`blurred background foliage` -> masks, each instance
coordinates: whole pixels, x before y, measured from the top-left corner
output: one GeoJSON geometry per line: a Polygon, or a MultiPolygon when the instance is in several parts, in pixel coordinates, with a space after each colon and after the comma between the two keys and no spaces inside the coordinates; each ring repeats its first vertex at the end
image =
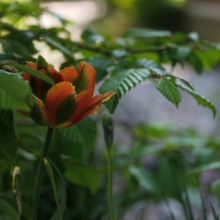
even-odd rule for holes
{"type": "MultiPolygon", "coordinates": [[[[90,24],[81,24],[80,41],[75,41],[70,30],[74,26],[74,22],[57,14],[49,9],[48,2],[26,1],[18,2],[1,1],[0,6],[1,47],[0,61],[1,67],[5,70],[13,72],[13,68],[7,65],[8,61],[15,60],[22,64],[29,60],[35,60],[37,55],[47,48],[45,54],[51,58],[57,51],[62,55],[55,59],[57,68],[76,64],[83,58],[97,69],[97,82],[102,82],[111,70],[114,75],[131,66],[137,68],[147,68],[142,59],[149,59],[153,60],[153,65],[149,67],[149,71],[163,72],[164,68],[155,64],[166,63],[175,66],[178,62],[184,65],[186,61],[199,73],[212,68],[219,60],[219,46],[200,39],[196,33],[185,34],[178,31],[192,31],[190,25],[190,19],[185,8],[189,2],[185,1],[151,0],[114,0],[103,2],[97,2],[105,12],[90,24]],[[151,47],[164,45],[173,47],[171,51],[151,52],[136,54],[131,54],[124,49],[143,48],[147,41],[151,47]],[[41,16],[46,13],[53,16],[60,24],[47,27],[42,23],[41,16]],[[132,29],[125,31],[131,26],[168,30],[166,31],[144,31],[140,29],[132,29]],[[211,50],[205,51],[198,50],[205,45],[211,50]],[[170,39],[171,31],[176,31],[170,39]],[[94,28],[84,28],[90,25],[94,28]],[[43,11],[39,3],[43,4],[43,11]],[[129,37],[122,38],[122,34],[129,37]]],[[[150,219],[150,215],[157,219],[185,219],[189,220],[200,219],[219,219],[214,215],[219,212],[218,205],[220,181],[219,168],[219,150],[220,138],[209,135],[201,135],[197,130],[190,128],[181,129],[171,124],[152,124],[144,122],[131,126],[128,122],[115,118],[116,131],[115,144],[112,149],[112,159],[114,175],[114,203],[118,219],[150,219]],[[117,141],[122,131],[126,133],[125,142],[117,141]]],[[[54,133],[49,156],[55,165],[53,168],[60,201],[67,201],[63,219],[68,220],[76,219],[95,220],[108,220],[106,192],[107,188],[106,164],[105,160],[106,154],[100,124],[100,114],[93,118],[86,118],[76,125],[67,129],[56,129],[54,133]]],[[[23,212],[22,219],[29,219],[31,195],[37,167],[37,160],[42,148],[46,129],[38,126],[30,120],[14,112],[14,123],[18,140],[18,148],[16,156],[11,161],[1,160],[0,185],[0,219],[16,219],[16,205],[11,188],[11,181],[10,170],[12,165],[16,164],[21,167],[21,191],[23,202],[23,212]]],[[[38,219],[45,220],[50,219],[56,209],[52,187],[46,174],[41,191],[40,211],[38,219]]],[[[202,99],[202,104],[208,107],[214,112],[212,105],[202,99]]],[[[108,108],[113,112],[117,104],[108,108]]],[[[133,83],[132,88],[138,83],[133,83]]]]}

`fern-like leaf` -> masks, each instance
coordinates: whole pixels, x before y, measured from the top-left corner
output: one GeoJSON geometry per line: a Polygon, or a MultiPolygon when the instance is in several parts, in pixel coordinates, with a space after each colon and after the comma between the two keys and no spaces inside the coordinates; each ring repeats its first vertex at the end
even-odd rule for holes
{"type": "Polygon", "coordinates": [[[212,110],[213,114],[213,117],[215,117],[216,113],[216,109],[214,105],[211,101],[200,95],[196,92],[190,88],[182,84],[177,81],[175,81],[175,84],[183,90],[187,92],[196,100],[198,104],[208,108],[212,110]]]}
{"type": "Polygon", "coordinates": [[[110,101],[109,101],[105,104],[109,111],[112,113],[114,112],[118,104],[120,98],[128,91],[134,87],[148,78],[151,77],[157,78],[166,73],[163,67],[151,60],[145,59],[140,59],[135,62],[134,67],[135,68],[128,68],[122,69],[115,66],[113,74],[114,74],[112,77],[105,81],[103,85],[100,88],[100,92],[102,93],[106,92],[110,90],[114,90],[116,93],[116,95],[112,97],[110,101]]]}
{"type": "Polygon", "coordinates": [[[168,77],[162,77],[157,83],[156,87],[164,96],[166,98],[171,102],[178,108],[178,105],[181,100],[181,95],[177,88],[175,84],[175,82],[172,78],[168,77]]]}
{"type": "Polygon", "coordinates": [[[113,96],[110,101],[109,101],[105,104],[109,111],[112,113],[114,112],[118,104],[120,98],[128,91],[134,87],[138,84],[144,81],[150,75],[150,71],[148,69],[142,68],[136,69],[133,68],[129,69],[124,69],[120,71],[117,71],[114,76],[105,81],[103,85],[100,88],[100,93],[104,93],[110,90],[114,90],[117,94],[113,96]]]}

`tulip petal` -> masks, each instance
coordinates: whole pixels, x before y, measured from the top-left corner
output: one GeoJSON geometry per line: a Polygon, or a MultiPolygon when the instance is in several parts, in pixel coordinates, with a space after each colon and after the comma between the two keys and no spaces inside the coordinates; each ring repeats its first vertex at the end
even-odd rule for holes
{"type": "Polygon", "coordinates": [[[72,124],[69,125],[75,124],[82,119],[90,114],[96,114],[99,110],[101,106],[101,104],[108,101],[115,93],[116,92],[112,90],[106,93],[97,95],[93,98],[91,103],[85,108],[84,109],[85,105],[81,107],[82,103],[82,99],[81,101],[79,98],[77,107],[79,106],[82,108],[79,108],[75,111],[74,116],[75,117],[71,118],[72,124]]]}
{"type": "Polygon", "coordinates": [[[47,110],[44,106],[43,102],[35,96],[33,95],[34,98],[33,105],[31,108],[31,111],[30,116],[36,123],[41,125],[53,127],[55,124],[55,115],[47,110]]]}
{"type": "MultiPolygon", "coordinates": [[[[57,111],[61,103],[69,97],[69,95],[74,94],[75,94],[75,89],[70,82],[61,82],[57,84],[56,85],[57,88],[53,87],[49,90],[46,96],[46,108],[51,112],[55,114],[56,114],[57,111]]],[[[64,113],[65,115],[65,112],[64,113]]]]}
{"type": "Polygon", "coordinates": [[[92,100],[92,98],[94,90],[95,85],[96,73],[95,69],[90,65],[88,64],[83,63],[85,62],[80,62],[79,69],[79,78],[76,84],[75,85],[77,94],[84,90],[88,91],[88,93],[90,101],[92,100]]]}
{"type": "MultiPolygon", "coordinates": [[[[45,82],[42,80],[38,78],[35,77],[33,78],[34,84],[35,85],[31,84],[32,85],[32,89],[34,94],[35,95],[39,98],[41,98],[42,90],[42,88],[45,82]]],[[[42,69],[39,70],[39,71],[46,75],[46,70],[42,69]]]]}
{"type": "Polygon", "coordinates": [[[115,91],[114,90],[110,90],[109,92],[102,94],[100,94],[94,97],[93,98],[90,104],[87,108],[83,115],[83,117],[84,117],[90,114],[96,114],[99,110],[101,106],[101,104],[103,104],[105,102],[109,101],[109,100],[115,93],[115,91]]]}
{"type": "Polygon", "coordinates": [[[54,81],[54,83],[58,83],[62,81],[62,77],[58,71],[53,68],[55,67],[51,66],[53,65],[47,64],[47,69],[46,69],[48,76],[52,78],[54,81]]]}
{"type": "Polygon", "coordinates": [[[74,86],[74,84],[77,80],[79,76],[79,74],[75,68],[73,67],[67,67],[63,69],[60,72],[60,73],[62,76],[62,81],[68,81],[72,83],[74,86]]]}
{"type": "Polygon", "coordinates": [[[58,125],[58,127],[66,127],[77,123],[81,117],[81,116],[84,112],[88,105],[89,101],[89,96],[88,92],[84,90],[77,95],[75,95],[75,108],[73,112],[72,117],[64,123],[58,125]]]}

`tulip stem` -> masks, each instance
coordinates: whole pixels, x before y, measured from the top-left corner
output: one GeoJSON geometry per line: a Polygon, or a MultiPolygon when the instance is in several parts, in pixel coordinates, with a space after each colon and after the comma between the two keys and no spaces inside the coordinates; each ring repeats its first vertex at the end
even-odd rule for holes
{"type": "Polygon", "coordinates": [[[112,188],[113,190],[112,181],[113,181],[112,174],[111,158],[111,151],[109,148],[107,151],[107,161],[108,177],[108,199],[109,211],[111,219],[111,220],[115,220],[114,211],[113,203],[112,188]]]}
{"type": "Polygon", "coordinates": [[[32,211],[30,220],[36,220],[37,218],[38,208],[39,202],[39,198],[40,188],[42,180],[44,169],[44,167],[43,158],[47,157],[47,156],[49,149],[51,138],[52,138],[53,128],[49,127],[48,128],[44,145],[43,149],[38,166],[37,174],[36,176],[34,188],[33,194],[32,205],[32,211]]]}

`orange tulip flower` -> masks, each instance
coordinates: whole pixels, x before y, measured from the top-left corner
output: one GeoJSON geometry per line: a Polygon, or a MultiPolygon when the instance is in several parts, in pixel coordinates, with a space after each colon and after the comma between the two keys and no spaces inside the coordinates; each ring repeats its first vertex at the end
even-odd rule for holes
{"type": "Polygon", "coordinates": [[[95,114],[99,111],[101,104],[109,100],[115,93],[113,90],[106,93],[97,95],[93,97],[93,94],[95,85],[96,71],[92,66],[83,62],[80,62],[78,71],[73,67],[67,67],[58,72],[40,56],[39,57],[36,63],[30,62],[26,63],[28,67],[38,70],[52,78],[57,86],[52,86],[45,82],[24,72],[22,74],[23,78],[28,81],[32,89],[34,100],[30,112],[21,112],[31,118],[38,124],[51,127],[66,127],[75,124],[89,114],[95,114]]]}

